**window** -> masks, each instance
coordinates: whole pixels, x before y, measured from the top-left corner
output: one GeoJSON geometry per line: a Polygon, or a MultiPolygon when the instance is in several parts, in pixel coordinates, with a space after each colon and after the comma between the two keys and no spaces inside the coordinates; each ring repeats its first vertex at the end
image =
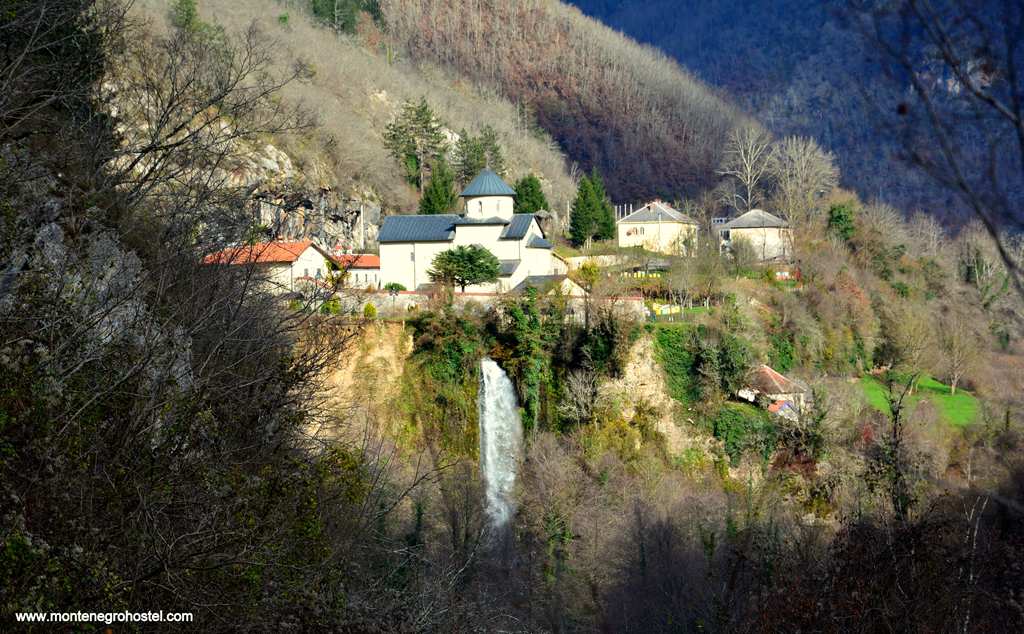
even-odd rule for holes
{"type": "Polygon", "coordinates": [[[315,275],[316,279],[320,279],[321,277],[321,268],[317,267],[315,275]]]}
{"type": "Polygon", "coordinates": [[[308,268],[304,268],[304,277],[309,277],[309,270],[308,268]]]}
{"type": "Polygon", "coordinates": [[[721,231],[721,236],[723,240],[729,240],[730,238],[730,231],[728,230],[725,230],[721,231]]]}

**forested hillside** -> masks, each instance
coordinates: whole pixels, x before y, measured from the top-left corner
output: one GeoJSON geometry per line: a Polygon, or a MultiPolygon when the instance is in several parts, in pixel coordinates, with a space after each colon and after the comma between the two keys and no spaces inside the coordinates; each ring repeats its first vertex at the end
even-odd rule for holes
{"type": "Polygon", "coordinates": [[[509,98],[528,106],[539,123],[586,172],[596,167],[604,176],[613,200],[630,200],[653,196],[694,196],[718,182],[715,171],[730,131],[745,120],[739,112],[683,69],[658,52],[642,47],[555,0],[447,2],[439,0],[384,0],[379,4],[388,32],[418,60],[435,60],[484,84],[494,86],[509,98]]]}
{"type": "MultiPolygon", "coordinates": [[[[272,67],[283,72],[299,65],[302,70],[301,79],[282,88],[281,96],[291,103],[302,104],[315,119],[317,128],[276,135],[276,141],[295,161],[297,171],[309,177],[311,188],[332,187],[349,196],[378,198],[386,209],[408,211],[417,207],[416,189],[404,180],[402,167],[389,153],[382,139],[386,125],[396,116],[405,101],[426,100],[449,135],[460,133],[479,134],[484,125],[494,130],[505,155],[510,179],[533,172],[542,178],[552,203],[563,209],[575,190],[559,147],[518,108],[515,101],[468,82],[458,74],[428,62],[415,63],[390,45],[368,14],[361,14],[359,33],[339,32],[316,20],[305,2],[203,0],[197,3],[200,17],[234,35],[255,24],[265,47],[274,49],[272,67]]],[[[143,0],[135,4],[139,15],[160,31],[166,29],[169,3],[161,0],[143,0]]]]}
{"type": "MultiPolygon", "coordinates": [[[[877,64],[877,52],[848,14],[852,4],[791,0],[721,1],[679,0],[569,0],[581,10],[628,35],[663,50],[704,81],[721,90],[776,135],[809,135],[836,154],[845,185],[866,198],[884,200],[909,212],[919,208],[955,223],[962,222],[964,208],[945,190],[907,163],[908,154],[896,136],[884,130],[882,115],[893,115],[911,89],[905,77],[894,83],[888,79],[877,64]]],[[[988,6],[996,24],[1002,21],[998,2],[988,6]]],[[[968,147],[980,134],[962,140],[968,147]]],[[[983,8],[985,3],[971,3],[971,8],[983,8]]],[[[1012,178],[1020,189],[1019,173],[1012,178]]],[[[982,150],[976,160],[985,161],[982,150]]]]}
{"type": "MultiPolygon", "coordinates": [[[[1024,632],[1024,238],[983,224],[1000,206],[978,207],[980,221],[953,235],[927,213],[911,216],[835,188],[834,158],[807,139],[772,139],[742,118],[673,65],[550,0],[443,3],[439,0],[249,1],[5,0],[0,21],[0,631],[403,632],[1024,632]],[[294,258],[229,258],[278,236],[252,202],[270,199],[287,222],[308,212],[305,198],[332,189],[404,210],[419,199],[444,207],[455,190],[440,145],[451,139],[455,174],[469,152],[516,175],[535,173],[516,199],[568,201],[576,182],[557,148],[524,112],[530,109],[567,149],[580,148],[628,193],[701,192],[724,166],[737,196],[783,201],[790,226],[729,227],[728,244],[703,226],[666,253],[611,244],[601,178],[587,177],[574,207],[577,268],[495,293],[460,293],[467,277],[497,279],[502,262],[482,244],[463,245],[434,255],[427,293],[348,284],[353,257],[332,257],[308,243],[294,258]],[[784,227],[790,253],[768,262],[749,236],[784,227]],[[402,135],[405,115],[435,146],[427,153],[402,135]],[[150,614],[191,616],[184,622],[142,620],[150,614]]],[[[468,216],[458,226],[491,227],[495,219],[468,216]]],[[[525,249],[553,247],[534,233],[525,249]]]]}

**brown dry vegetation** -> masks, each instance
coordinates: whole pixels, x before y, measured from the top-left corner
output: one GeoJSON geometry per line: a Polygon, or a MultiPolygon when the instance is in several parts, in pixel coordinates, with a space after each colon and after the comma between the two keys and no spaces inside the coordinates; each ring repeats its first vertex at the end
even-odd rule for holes
{"type": "Polygon", "coordinates": [[[651,195],[694,194],[713,185],[725,140],[733,128],[745,122],[741,113],[669,59],[585,17],[576,10],[553,0],[477,0],[455,3],[438,0],[382,0],[381,7],[389,34],[407,47],[414,59],[435,61],[465,73],[479,82],[496,86],[508,97],[530,106],[539,122],[585,170],[596,166],[605,176],[609,192],[618,201],[651,195]]]}
{"type": "MultiPolygon", "coordinates": [[[[283,99],[304,104],[317,116],[319,127],[313,132],[274,140],[294,158],[297,166],[314,185],[353,190],[371,189],[379,195],[386,207],[409,209],[416,205],[415,191],[405,183],[400,168],[383,146],[381,134],[404,100],[425,97],[450,130],[465,129],[472,132],[487,124],[496,130],[508,157],[509,177],[516,178],[530,172],[539,175],[554,209],[563,209],[576,189],[555,142],[535,128],[516,105],[492,91],[479,88],[450,71],[391,54],[380,43],[383,38],[372,24],[365,24],[358,36],[339,35],[312,22],[302,4],[259,0],[204,0],[198,4],[203,19],[223,26],[230,34],[247,28],[254,19],[266,35],[268,47],[273,50],[275,70],[286,69],[297,63],[306,64],[311,72],[309,79],[291,83],[280,92],[283,99]],[[286,25],[278,18],[287,14],[286,25]]],[[[138,0],[136,10],[158,30],[164,29],[168,3],[161,0],[138,0]]]]}

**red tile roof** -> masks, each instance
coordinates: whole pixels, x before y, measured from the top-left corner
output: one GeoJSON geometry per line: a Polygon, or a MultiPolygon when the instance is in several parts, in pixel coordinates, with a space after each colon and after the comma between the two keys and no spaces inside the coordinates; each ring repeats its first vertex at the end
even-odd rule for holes
{"type": "Polygon", "coordinates": [[[806,392],[806,388],[791,380],[766,365],[762,364],[759,367],[752,371],[748,379],[749,386],[765,394],[789,394],[806,392]]]}
{"type": "Polygon", "coordinates": [[[341,254],[335,253],[333,258],[341,268],[358,269],[380,269],[380,259],[378,255],[366,254],[341,254]]]}
{"type": "Polygon", "coordinates": [[[204,264],[238,264],[261,263],[291,263],[297,260],[304,251],[313,245],[313,240],[303,240],[299,241],[279,241],[255,243],[255,244],[229,248],[209,255],[204,258],[204,264]]]}

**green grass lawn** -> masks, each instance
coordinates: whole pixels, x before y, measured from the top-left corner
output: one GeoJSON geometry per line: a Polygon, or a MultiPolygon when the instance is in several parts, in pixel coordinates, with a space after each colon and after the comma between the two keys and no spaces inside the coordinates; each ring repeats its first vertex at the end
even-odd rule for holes
{"type": "MultiPolygon", "coordinates": [[[[912,407],[922,400],[929,400],[936,408],[943,420],[956,427],[966,427],[977,420],[980,409],[977,398],[968,392],[959,389],[955,395],[949,394],[949,387],[930,377],[921,378],[917,391],[907,399],[912,407]]],[[[869,404],[880,411],[889,412],[886,396],[886,387],[872,376],[863,376],[860,382],[862,389],[869,404]]]]}

